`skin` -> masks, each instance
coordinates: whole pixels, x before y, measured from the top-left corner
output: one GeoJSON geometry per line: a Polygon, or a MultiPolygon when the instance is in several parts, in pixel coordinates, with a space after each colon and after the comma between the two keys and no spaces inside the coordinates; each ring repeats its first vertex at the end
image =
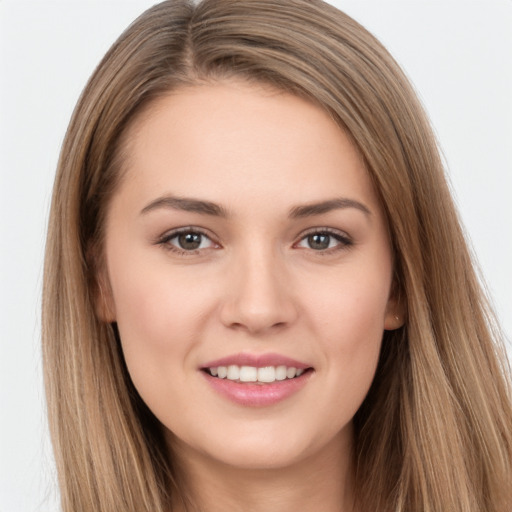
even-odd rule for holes
{"type": "Polygon", "coordinates": [[[360,155],[344,133],[322,109],[295,96],[240,82],[228,81],[182,89],[156,101],[130,128],[126,140],[125,172],[108,208],[105,249],[106,266],[100,280],[108,291],[99,311],[105,321],[117,321],[128,370],[139,393],[162,424],[170,447],[182,470],[183,480],[203,510],[295,511],[302,510],[345,511],[352,510],[352,418],[365,397],[375,373],[383,331],[401,326],[400,310],[391,293],[393,262],[385,219],[360,155]],[[260,354],[270,352],[292,357],[312,367],[305,386],[285,400],[265,408],[238,405],[216,392],[207,382],[201,368],[209,361],[239,353],[260,354]],[[158,201],[168,196],[213,202],[225,211],[225,216],[183,210],[158,201]],[[338,207],[307,216],[289,216],[292,209],[336,198],[345,198],[363,205],[338,207]],[[183,228],[202,233],[198,250],[183,249],[174,230],[183,228]],[[313,245],[312,233],[318,233],[324,246],[313,245]]]}

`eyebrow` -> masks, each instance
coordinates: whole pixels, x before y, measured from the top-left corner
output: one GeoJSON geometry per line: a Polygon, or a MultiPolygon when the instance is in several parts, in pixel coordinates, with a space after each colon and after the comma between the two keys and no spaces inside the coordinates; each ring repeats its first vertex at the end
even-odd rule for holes
{"type": "Polygon", "coordinates": [[[141,215],[160,208],[167,208],[219,217],[227,217],[228,215],[226,210],[222,207],[214,203],[207,201],[190,198],[177,197],[168,195],[154,200],[141,210],[141,215]]]}
{"type": "Polygon", "coordinates": [[[324,214],[334,210],[341,209],[354,208],[361,211],[368,216],[372,215],[370,209],[360,202],[349,198],[335,198],[328,200],[301,206],[297,206],[291,209],[290,214],[290,218],[301,218],[324,214]]]}
{"type": "MultiPolygon", "coordinates": [[[[218,204],[208,201],[191,198],[187,198],[168,195],[156,199],[150,203],[141,210],[141,215],[157,209],[164,208],[179,210],[206,215],[225,218],[229,216],[227,210],[218,204]]],[[[368,216],[372,215],[370,209],[360,202],[349,198],[334,198],[329,200],[293,207],[289,213],[289,217],[293,219],[302,218],[324,214],[334,210],[341,209],[354,208],[362,212],[368,216]]]]}

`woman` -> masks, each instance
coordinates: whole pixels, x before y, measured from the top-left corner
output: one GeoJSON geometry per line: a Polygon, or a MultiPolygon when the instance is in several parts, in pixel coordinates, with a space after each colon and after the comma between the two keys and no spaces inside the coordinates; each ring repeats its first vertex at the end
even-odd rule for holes
{"type": "Polygon", "coordinates": [[[54,192],[47,247],[43,311],[45,368],[50,417],[64,510],[215,510],[228,507],[243,510],[416,510],[505,511],[510,509],[512,452],[509,374],[497,329],[476,278],[446,182],[435,141],[426,118],[404,75],[383,47],[358,24],[334,8],[317,1],[224,1],[164,2],[147,11],[116,42],[93,75],[78,104],[64,142],[54,192]]]}

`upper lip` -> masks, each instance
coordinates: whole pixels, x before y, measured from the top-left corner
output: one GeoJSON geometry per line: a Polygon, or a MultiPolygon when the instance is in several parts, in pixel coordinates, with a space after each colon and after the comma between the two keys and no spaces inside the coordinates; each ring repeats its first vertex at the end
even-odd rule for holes
{"type": "Polygon", "coordinates": [[[306,369],[312,366],[289,357],[275,353],[254,354],[246,353],[239,353],[208,362],[201,367],[204,368],[213,368],[221,366],[228,366],[232,365],[243,366],[248,366],[261,368],[271,366],[282,366],[293,367],[299,369],[306,369]]]}

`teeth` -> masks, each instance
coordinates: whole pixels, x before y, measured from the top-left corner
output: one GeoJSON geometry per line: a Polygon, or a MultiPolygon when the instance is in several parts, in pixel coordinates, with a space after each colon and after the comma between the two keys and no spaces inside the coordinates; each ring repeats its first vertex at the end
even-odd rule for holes
{"type": "Polygon", "coordinates": [[[271,366],[259,368],[248,366],[229,365],[231,366],[221,366],[208,369],[210,374],[219,378],[235,381],[246,382],[250,382],[271,383],[277,381],[281,381],[298,377],[304,373],[304,369],[297,369],[294,367],[287,367],[283,365],[275,367],[271,366]]]}
{"type": "Polygon", "coordinates": [[[234,365],[230,365],[227,369],[227,379],[230,380],[238,380],[240,376],[240,369],[238,366],[234,365]]]}
{"type": "Polygon", "coordinates": [[[258,369],[254,367],[244,366],[243,365],[240,369],[240,374],[239,378],[241,382],[256,382],[258,379],[258,369]]]}
{"type": "Polygon", "coordinates": [[[275,381],[275,368],[271,366],[267,367],[259,368],[257,378],[259,382],[270,383],[275,381]]]}
{"type": "Polygon", "coordinates": [[[296,368],[292,367],[290,367],[286,369],[286,377],[288,378],[292,378],[296,376],[296,372],[297,372],[296,368]]]}
{"type": "Polygon", "coordinates": [[[281,381],[286,379],[287,375],[287,370],[286,366],[280,366],[276,367],[276,380],[281,381]]]}

